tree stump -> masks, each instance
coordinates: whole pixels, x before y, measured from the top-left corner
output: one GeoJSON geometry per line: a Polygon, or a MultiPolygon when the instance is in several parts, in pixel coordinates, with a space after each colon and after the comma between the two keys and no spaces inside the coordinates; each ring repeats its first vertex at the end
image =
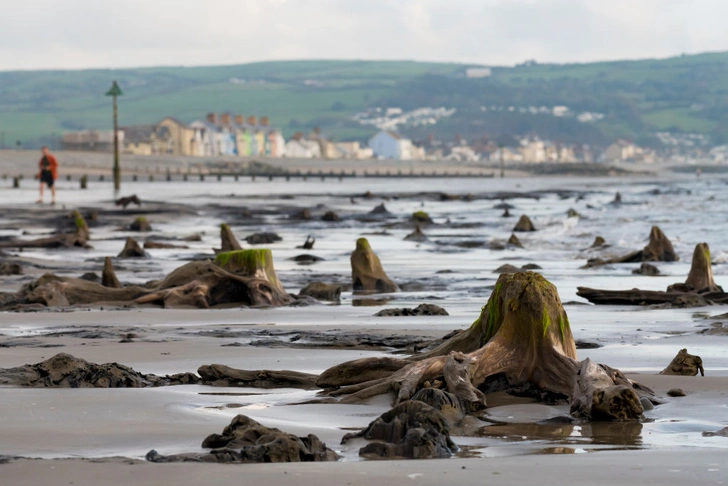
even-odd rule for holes
{"type": "Polygon", "coordinates": [[[110,257],[106,257],[104,263],[102,275],[102,286],[109,288],[120,288],[122,287],[115,273],[112,261],[110,257]]]}
{"type": "Polygon", "coordinates": [[[126,241],[125,246],[118,256],[120,258],[142,258],[147,256],[145,252],[136,240],[130,237],[128,237],[126,241]]]}
{"type": "MultiPolygon", "coordinates": [[[[588,260],[584,268],[588,268],[602,265],[619,263],[655,262],[659,261],[670,262],[679,260],[679,256],[675,253],[674,249],[670,241],[661,230],[658,226],[652,226],[649,238],[649,243],[641,250],[630,253],[622,256],[604,260],[600,259],[592,259],[588,260]]],[[[596,239],[592,247],[595,247],[598,241],[596,239]]]]}
{"type": "Polygon", "coordinates": [[[672,375],[695,376],[700,372],[701,376],[704,376],[704,371],[702,359],[699,356],[691,355],[687,352],[687,349],[681,349],[676,356],[666,368],[659,373],[662,375],[672,375]]]}
{"type": "Polygon", "coordinates": [[[373,252],[367,238],[359,238],[356,243],[356,249],[351,255],[350,260],[352,269],[353,293],[384,293],[395,292],[399,290],[398,286],[387,276],[383,269],[378,256],[373,252]]]}
{"type": "Polygon", "coordinates": [[[227,224],[220,224],[221,252],[229,252],[233,251],[242,250],[242,247],[237,239],[234,235],[229,225],[227,224]]]}
{"type": "Polygon", "coordinates": [[[517,223],[513,229],[514,232],[528,232],[537,231],[533,223],[530,218],[526,215],[522,215],[517,223]]]}

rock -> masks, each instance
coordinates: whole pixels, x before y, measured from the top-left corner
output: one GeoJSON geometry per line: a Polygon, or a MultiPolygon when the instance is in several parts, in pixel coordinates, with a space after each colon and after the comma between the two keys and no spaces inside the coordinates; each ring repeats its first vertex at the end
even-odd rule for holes
{"type": "Polygon", "coordinates": [[[398,286],[387,276],[383,269],[378,256],[373,252],[367,238],[359,238],[356,243],[356,250],[352,252],[350,260],[352,269],[353,293],[386,293],[395,292],[399,290],[398,286]]]}
{"type": "Polygon", "coordinates": [[[389,215],[391,214],[386,208],[383,202],[373,208],[369,213],[369,214],[380,215],[389,215]]]}
{"type": "Polygon", "coordinates": [[[325,260],[322,258],[314,255],[308,254],[302,254],[296,256],[290,259],[301,265],[308,265],[319,262],[325,260]]]}
{"type": "Polygon", "coordinates": [[[415,230],[404,238],[405,241],[409,241],[422,242],[427,241],[427,236],[422,232],[420,224],[417,224],[415,230]]]}
{"type": "Polygon", "coordinates": [[[221,224],[220,227],[221,247],[220,251],[225,252],[241,250],[242,247],[230,228],[229,224],[221,224]]]}
{"type": "Polygon", "coordinates": [[[522,215],[512,231],[517,232],[528,232],[537,231],[530,219],[527,215],[522,215]]]}
{"type": "Polygon", "coordinates": [[[434,222],[427,213],[423,211],[417,211],[412,214],[410,221],[419,224],[431,224],[434,222]]]}
{"type": "Polygon", "coordinates": [[[312,219],[312,216],[309,210],[310,209],[303,208],[290,216],[290,219],[302,221],[307,221],[312,219]]]}
{"type": "Polygon", "coordinates": [[[300,437],[272,428],[266,427],[244,415],[237,415],[221,434],[212,434],[203,440],[202,448],[214,449],[207,453],[194,453],[163,456],[152,450],[146,454],[146,461],[158,463],[181,462],[229,463],[266,463],[338,461],[338,455],[326,446],[317,436],[310,434],[305,437],[300,437]]]}
{"type": "Polygon", "coordinates": [[[510,245],[520,248],[524,248],[522,244],[516,235],[512,233],[507,243],[510,245]]]}
{"type": "Polygon", "coordinates": [[[137,241],[130,237],[126,241],[125,247],[118,255],[119,258],[134,258],[145,257],[147,256],[143,249],[139,245],[137,241]]]}
{"type": "Polygon", "coordinates": [[[502,274],[507,273],[514,274],[512,273],[517,273],[521,271],[521,269],[513,265],[509,264],[504,264],[497,268],[493,273],[502,274]]]}
{"type": "Polygon", "coordinates": [[[606,243],[605,239],[601,236],[596,236],[590,248],[595,248],[602,247],[606,245],[606,243]]]}
{"type": "Polygon", "coordinates": [[[671,397],[682,397],[686,396],[686,394],[682,389],[678,388],[673,388],[667,391],[667,395],[671,397]]]}
{"type": "Polygon", "coordinates": [[[309,390],[318,388],[316,382],[318,375],[285,370],[241,370],[218,364],[200,366],[197,371],[203,383],[207,385],[230,387],[249,387],[269,389],[276,388],[297,388],[309,390]]]}
{"type": "Polygon", "coordinates": [[[567,217],[570,218],[574,217],[578,218],[582,218],[582,215],[572,208],[569,208],[567,212],[567,217]]]}
{"type": "Polygon", "coordinates": [[[98,282],[101,280],[100,279],[99,275],[94,272],[88,272],[83,274],[80,278],[82,280],[93,282],[98,282]]]}
{"type": "Polygon", "coordinates": [[[144,244],[144,249],[188,249],[189,247],[185,245],[178,245],[147,240],[144,244]]]}
{"type": "Polygon", "coordinates": [[[655,276],[660,275],[660,271],[656,266],[649,263],[643,262],[639,269],[634,269],[631,273],[648,276],[655,276]]]}
{"type": "Polygon", "coordinates": [[[0,275],[4,276],[15,275],[23,275],[23,270],[20,264],[14,263],[0,263],[0,275]]]}
{"type": "Polygon", "coordinates": [[[543,268],[537,264],[533,263],[529,263],[524,265],[521,268],[521,270],[525,271],[530,270],[539,270],[543,268]]]}
{"type": "Polygon", "coordinates": [[[147,217],[139,216],[130,224],[129,229],[132,231],[143,232],[147,232],[152,231],[152,227],[146,218],[147,217]]]}
{"type": "Polygon", "coordinates": [[[328,211],[323,215],[322,220],[328,222],[337,222],[341,220],[341,219],[336,212],[332,211],[328,211]]]}
{"type": "Polygon", "coordinates": [[[270,232],[265,232],[263,233],[257,233],[247,236],[245,239],[248,244],[255,245],[266,244],[270,244],[283,240],[278,234],[270,232]]]}
{"type": "Polygon", "coordinates": [[[299,292],[299,296],[308,296],[323,301],[329,301],[336,302],[340,300],[340,296],[343,288],[340,285],[323,283],[324,282],[311,282],[299,292]]]}
{"type": "Polygon", "coordinates": [[[141,206],[141,201],[136,195],[132,195],[132,196],[125,197],[115,200],[115,205],[118,206],[122,206],[124,210],[125,209],[126,209],[128,205],[132,204],[132,203],[138,206],[141,206]]]}
{"type": "Polygon", "coordinates": [[[704,372],[702,359],[698,356],[688,354],[687,349],[681,349],[676,356],[666,368],[659,373],[662,375],[672,375],[695,376],[700,372],[701,376],[704,376],[704,372]]]}
{"type": "Polygon", "coordinates": [[[135,388],[176,384],[181,380],[185,380],[190,383],[197,383],[197,377],[192,374],[184,374],[161,377],[154,375],[144,375],[126,366],[117,363],[95,364],[65,353],[59,353],[51,358],[37,364],[5,369],[0,369],[0,384],[5,385],[31,387],[78,388],[135,388]]]}
{"type": "Polygon", "coordinates": [[[447,316],[449,315],[445,309],[436,305],[430,304],[421,304],[414,308],[394,308],[382,310],[373,315],[378,317],[389,316],[447,316]]]}
{"type": "Polygon", "coordinates": [[[101,282],[102,286],[109,288],[120,288],[122,287],[115,273],[112,261],[110,257],[106,257],[104,261],[104,265],[103,269],[101,282]]]}
{"type": "Polygon", "coordinates": [[[360,456],[392,459],[397,458],[420,459],[450,457],[457,448],[449,434],[449,427],[443,414],[431,406],[418,400],[409,400],[398,405],[370,423],[368,427],[359,433],[345,435],[342,440],[343,444],[354,438],[363,438],[371,442],[359,450],[360,456]]]}

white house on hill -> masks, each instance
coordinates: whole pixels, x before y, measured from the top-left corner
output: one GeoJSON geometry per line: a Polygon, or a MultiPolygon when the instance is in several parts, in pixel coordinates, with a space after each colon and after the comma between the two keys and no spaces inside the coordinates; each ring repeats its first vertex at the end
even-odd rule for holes
{"type": "Polygon", "coordinates": [[[400,135],[392,131],[385,131],[383,130],[372,137],[369,142],[369,146],[373,151],[375,156],[380,158],[391,159],[409,160],[413,158],[413,148],[411,140],[404,138],[400,135]]]}

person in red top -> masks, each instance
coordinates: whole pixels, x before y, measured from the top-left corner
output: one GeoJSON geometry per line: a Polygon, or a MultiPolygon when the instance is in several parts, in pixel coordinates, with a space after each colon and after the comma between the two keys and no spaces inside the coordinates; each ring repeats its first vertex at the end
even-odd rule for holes
{"type": "Polygon", "coordinates": [[[44,190],[44,185],[46,185],[50,188],[52,195],[51,205],[55,205],[56,194],[55,181],[58,176],[58,164],[57,160],[49,151],[47,146],[43,146],[42,149],[43,157],[40,159],[39,164],[40,171],[38,177],[40,180],[40,199],[36,202],[40,204],[43,202],[44,190]]]}

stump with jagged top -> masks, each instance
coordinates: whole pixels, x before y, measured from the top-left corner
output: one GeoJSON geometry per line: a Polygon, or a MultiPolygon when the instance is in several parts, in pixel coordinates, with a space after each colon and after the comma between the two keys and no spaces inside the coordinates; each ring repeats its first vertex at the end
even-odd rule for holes
{"type": "Polygon", "coordinates": [[[220,227],[221,247],[220,252],[228,252],[233,251],[242,250],[242,247],[237,239],[234,235],[229,225],[227,224],[221,224],[220,227]]]}
{"type": "Polygon", "coordinates": [[[110,257],[106,257],[104,261],[104,265],[102,273],[102,278],[101,285],[108,288],[120,288],[122,287],[115,273],[112,261],[110,257]]]}
{"type": "Polygon", "coordinates": [[[0,241],[0,248],[71,248],[75,247],[90,248],[87,241],[91,238],[89,228],[85,220],[78,210],[74,210],[70,215],[74,227],[74,231],[61,233],[48,237],[32,240],[18,240],[0,241]]]}
{"type": "Polygon", "coordinates": [[[352,270],[352,275],[353,289],[354,293],[386,293],[395,292],[399,290],[398,286],[390,279],[384,271],[377,255],[375,254],[366,238],[359,238],[356,243],[356,249],[351,255],[350,259],[352,270]]]}
{"type": "Polygon", "coordinates": [[[698,243],[695,248],[690,271],[686,282],[669,285],[666,291],[654,291],[637,289],[625,290],[608,290],[577,287],[577,294],[595,304],[612,305],[648,305],[661,304],[679,307],[696,307],[714,304],[723,304],[728,303],[728,295],[720,286],[716,285],[713,276],[710,255],[710,250],[707,243],[698,243]]]}
{"type": "MultiPolygon", "coordinates": [[[[623,263],[650,262],[669,262],[678,261],[679,257],[674,250],[672,243],[670,241],[658,226],[653,226],[650,232],[648,244],[641,250],[635,251],[625,255],[609,259],[592,259],[588,260],[584,268],[589,268],[608,264],[623,263]]],[[[603,247],[603,239],[599,242],[596,238],[592,247],[596,247],[598,242],[603,247]]]]}
{"type": "Polygon", "coordinates": [[[609,418],[594,409],[594,418],[627,419],[638,418],[642,412],[638,394],[651,394],[650,390],[633,383],[616,370],[603,365],[597,365],[609,379],[605,380],[601,374],[593,379],[581,377],[586,382],[577,387],[580,366],[567,315],[560,301],[556,288],[541,275],[533,272],[500,275],[493,292],[478,318],[469,329],[456,335],[430,351],[410,358],[389,363],[396,371],[383,375],[379,358],[357,360],[330,368],[319,377],[317,385],[331,388],[330,396],[342,396],[342,402],[354,403],[375,395],[393,392],[398,403],[408,400],[420,389],[432,383],[441,383],[462,402],[464,410],[476,410],[485,406],[485,397],[479,388],[492,376],[503,374],[512,387],[527,384],[570,397],[576,415],[592,418],[592,409],[583,405],[593,403],[616,411],[609,418]],[[599,398],[587,400],[584,390],[589,390],[599,398]],[[356,378],[378,376],[365,381],[356,378]],[[573,390],[582,390],[578,396],[573,390]]]}

